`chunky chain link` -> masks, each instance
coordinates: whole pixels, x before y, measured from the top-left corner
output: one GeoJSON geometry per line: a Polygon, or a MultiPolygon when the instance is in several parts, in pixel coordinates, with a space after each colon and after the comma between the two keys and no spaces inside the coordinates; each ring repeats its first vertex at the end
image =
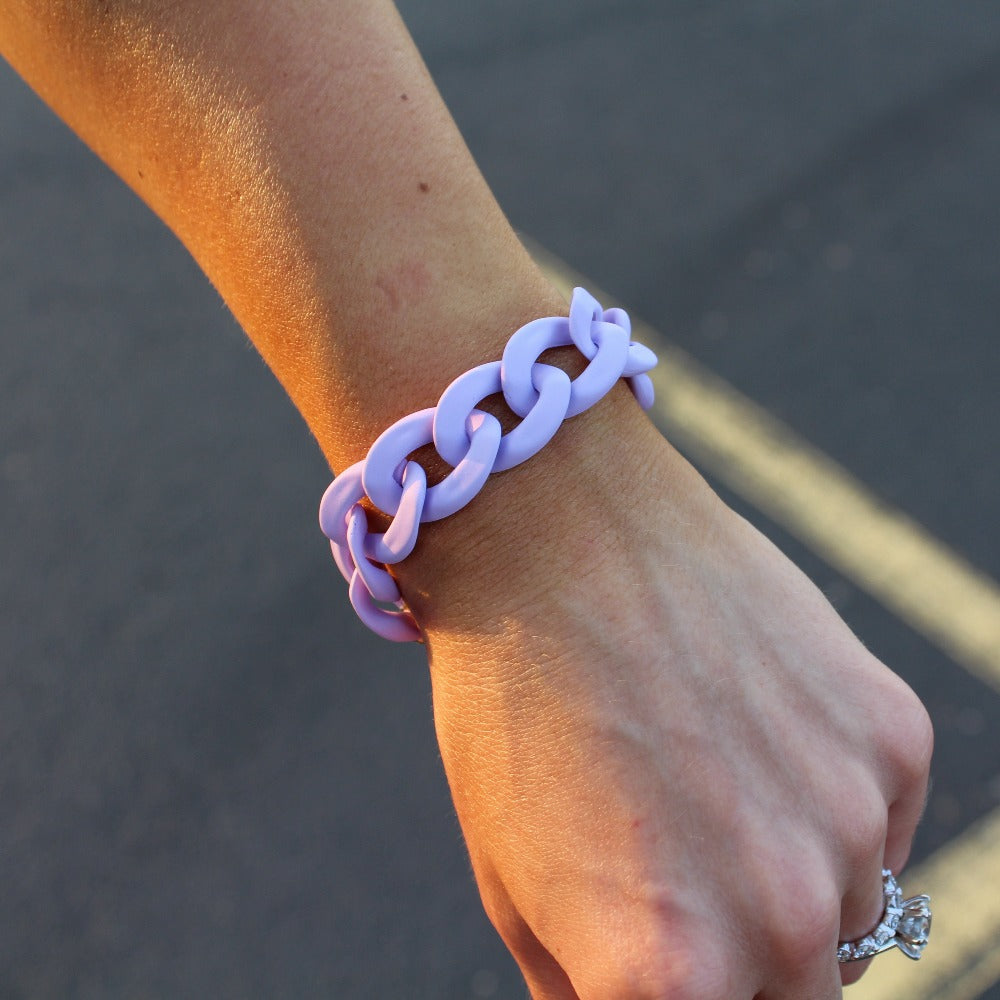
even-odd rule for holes
{"type": "Polygon", "coordinates": [[[574,289],[568,317],[547,317],[527,323],[510,338],[501,360],[476,367],[451,382],[435,406],[412,413],[393,424],[372,445],[365,459],[338,475],[322,497],[319,514],[321,529],[330,541],[335,562],[349,584],[349,597],[361,620],[380,636],[393,641],[421,641],[420,631],[387,567],[405,559],[414,549],[421,523],[442,519],[465,507],[480,491],[491,473],[506,471],[534,456],[549,442],[565,419],[579,414],[603,398],[619,378],[625,377],[638,401],[648,410],[655,394],[648,373],[658,359],[649,349],[631,340],[630,317],[622,309],[603,310],[595,298],[582,288],[574,289]],[[545,350],[574,344],[590,362],[574,380],[561,369],[537,361],[545,350]],[[452,470],[435,486],[428,488],[425,470],[407,456],[431,443],[452,470]],[[500,392],[521,422],[505,435],[496,417],[477,408],[482,399],[500,392]],[[384,534],[370,531],[362,502],[365,498],[393,519],[384,534]]]}

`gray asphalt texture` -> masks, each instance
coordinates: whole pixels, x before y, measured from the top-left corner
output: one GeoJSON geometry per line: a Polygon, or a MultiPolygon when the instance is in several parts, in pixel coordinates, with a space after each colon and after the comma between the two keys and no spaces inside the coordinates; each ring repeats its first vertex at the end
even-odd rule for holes
{"type": "MultiPolygon", "coordinates": [[[[372,639],[354,619],[314,519],[329,474],[304,425],[182,247],[5,67],[0,67],[0,897],[0,998],[312,997],[459,1000],[524,997],[521,979],[481,912],[437,756],[422,654],[372,639]]],[[[569,261],[987,573],[1000,579],[1000,344],[1000,4],[867,2],[566,0],[406,0],[401,7],[477,159],[516,226],[569,261]]],[[[903,674],[927,701],[939,731],[934,794],[917,846],[918,860],[1000,802],[1000,698],[751,510],[745,510],[815,578],[867,644],[903,674]]]]}

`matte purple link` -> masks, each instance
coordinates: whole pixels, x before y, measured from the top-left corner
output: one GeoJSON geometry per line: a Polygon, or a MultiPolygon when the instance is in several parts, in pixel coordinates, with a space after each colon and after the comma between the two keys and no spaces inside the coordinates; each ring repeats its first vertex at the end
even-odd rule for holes
{"type": "Polygon", "coordinates": [[[353,509],[348,522],[348,547],[357,572],[360,576],[366,588],[375,600],[385,603],[394,603],[400,600],[401,596],[395,581],[386,569],[375,564],[365,554],[365,545],[368,533],[367,515],[359,504],[353,509]]]}
{"type": "Polygon", "coordinates": [[[348,468],[329,486],[320,504],[320,526],[329,539],[337,567],[349,582],[350,600],[361,619],[378,634],[393,641],[420,641],[420,630],[401,599],[397,585],[387,568],[412,554],[421,523],[441,519],[463,508],[478,494],[491,472],[505,471],[530,458],[545,446],[565,420],[592,406],[604,396],[619,378],[625,377],[643,409],[651,407],[655,390],[647,373],[657,362],[654,353],[630,339],[631,323],[623,309],[604,310],[592,295],[577,287],[571,301],[569,317],[549,317],[529,322],[510,338],[501,361],[478,366],[453,381],[435,406],[406,416],[387,429],[372,446],[365,460],[348,468]],[[537,361],[546,349],[574,344],[590,363],[573,381],[563,370],[537,361]],[[407,456],[431,442],[453,470],[437,485],[428,489],[424,469],[407,456]],[[476,408],[483,399],[500,391],[522,422],[505,435],[495,417],[476,408]],[[384,534],[370,532],[362,500],[366,497],[393,520],[384,534]],[[396,604],[400,611],[389,611],[378,604],[396,604]]]}
{"type": "Polygon", "coordinates": [[[401,642],[420,641],[421,637],[419,629],[411,614],[405,610],[393,612],[382,609],[378,606],[365,586],[360,574],[356,572],[349,584],[349,597],[356,612],[364,624],[381,637],[391,641],[401,642]]]}
{"type": "MultiPolygon", "coordinates": [[[[618,307],[613,307],[603,312],[603,317],[605,321],[614,323],[624,329],[627,335],[631,336],[631,322],[630,318],[625,310],[618,307]]],[[[595,301],[595,311],[600,310],[600,306],[595,301]]],[[[635,343],[634,346],[642,346],[635,343]]],[[[655,355],[653,364],[655,365],[655,355]]]]}
{"type": "Polygon", "coordinates": [[[470,446],[466,455],[441,482],[428,489],[422,517],[425,522],[440,520],[465,507],[481,490],[492,471],[502,434],[502,428],[498,419],[491,414],[475,410],[469,418],[470,436],[470,446]]]}
{"type": "Polygon", "coordinates": [[[365,547],[366,554],[371,559],[388,564],[394,564],[402,561],[411,554],[416,543],[427,492],[426,472],[417,462],[407,461],[402,478],[402,494],[399,506],[392,523],[384,534],[373,533],[368,535],[365,547]]]}
{"type": "Polygon", "coordinates": [[[638,402],[643,409],[647,410],[651,408],[655,399],[655,389],[651,379],[646,373],[641,373],[629,378],[630,387],[638,402]]]}
{"type": "Polygon", "coordinates": [[[560,369],[539,362],[532,368],[532,380],[539,392],[538,400],[519,425],[513,429],[501,439],[494,471],[506,471],[536,455],[552,438],[568,415],[572,389],[572,383],[567,373],[560,369]]]}
{"type": "Polygon", "coordinates": [[[520,417],[525,418],[537,401],[539,393],[531,378],[532,369],[538,358],[547,349],[573,344],[569,331],[569,320],[560,316],[535,320],[525,325],[512,336],[505,347],[501,363],[501,378],[504,396],[509,407],[520,417]]]}
{"type": "Polygon", "coordinates": [[[364,491],[376,506],[389,515],[395,515],[402,499],[401,479],[397,479],[396,472],[409,454],[433,441],[432,427],[435,408],[431,407],[417,411],[402,418],[381,434],[371,447],[363,464],[362,480],[364,491]]]}
{"type": "Polygon", "coordinates": [[[356,569],[352,556],[346,544],[341,544],[330,539],[330,546],[334,561],[346,582],[350,583],[356,569]]]}
{"type": "MultiPolygon", "coordinates": [[[[570,318],[545,318],[528,323],[513,335],[505,348],[501,365],[501,379],[506,402],[517,415],[525,417],[537,403],[539,392],[532,379],[533,366],[543,351],[557,347],[586,344],[585,354],[591,363],[571,384],[572,392],[567,417],[574,416],[596,403],[621,376],[627,375],[633,392],[647,410],[652,403],[651,383],[641,375],[656,365],[656,355],[643,345],[629,341],[629,332],[621,323],[612,323],[597,310],[597,319],[588,319],[589,311],[573,310],[578,299],[575,291],[570,318]],[[578,328],[586,322],[585,336],[578,328]]],[[[623,310],[608,310],[608,315],[623,314],[623,310]]]]}
{"type": "Polygon", "coordinates": [[[320,526],[323,533],[332,541],[345,545],[347,541],[347,518],[351,509],[364,498],[365,494],[362,479],[364,463],[360,462],[349,467],[338,475],[324,493],[320,506],[319,513],[320,526]]]}
{"type": "MultiPolygon", "coordinates": [[[[539,394],[536,403],[519,425],[501,438],[492,472],[507,471],[538,453],[554,435],[565,419],[570,398],[571,384],[569,376],[560,369],[540,363],[533,366],[531,379],[539,394]]],[[[473,369],[453,381],[439,400],[433,422],[434,445],[444,461],[456,466],[469,449],[471,440],[468,430],[468,420],[473,410],[484,398],[501,392],[500,362],[492,362],[473,369]]]]}
{"type": "Polygon", "coordinates": [[[455,467],[468,451],[471,441],[467,418],[483,399],[501,391],[500,362],[490,362],[471,369],[454,380],[441,396],[436,407],[432,423],[432,439],[435,447],[442,458],[455,467]]]}
{"type": "MultiPolygon", "coordinates": [[[[415,545],[426,492],[426,473],[418,463],[408,462],[404,471],[400,505],[396,516],[384,534],[369,533],[364,541],[367,558],[391,565],[401,561],[411,553],[415,545]]],[[[348,548],[348,527],[350,514],[365,496],[362,478],[364,463],[360,461],[341,473],[326,490],[320,505],[320,528],[331,541],[334,551],[334,557],[348,582],[356,569],[348,548]]]]}
{"type": "Polygon", "coordinates": [[[592,326],[592,337],[598,348],[586,369],[572,382],[571,400],[567,412],[567,417],[575,416],[589,408],[605,396],[622,375],[628,359],[629,336],[618,326],[600,321],[595,321],[592,326]]]}
{"type": "Polygon", "coordinates": [[[655,367],[657,362],[656,355],[643,345],[635,342],[630,342],[628,350],[628,359],[622,374],[627,378],[631,379],[648,371],[655,367]]]}
{"type": "MultiPolygon", "coordinates": [[[[575,288],[570,305],[569,318],[569,329],[572,340],[576,347],[589,359],[593,358],[596,353],[591,334],[591,323],[602,321],[605,317],[602,308],[598,302],[590,293],[583,289],[579,289],[579,294],[575,288]]],[[[630,331],[626,328],[626,337],[630,331]]]]}
{"type": "MultiPolygon", "coordinates": [[[[500,422],[490,414],[475,410],[469,417],[470,443],[466,454],[442,481],[426,491],[421,518],[423,522],[439,520],[464,507],[481,489],[492,469],[502,433],[500,422]]],[[[411,452],[432,442],[434,408],[428,408],[403,418],[382,434],[372,447],[365,462],[362,480],[366,493],[379,508],[396,516],[402,499],[402,487],[395,474],[411,452]]]]}

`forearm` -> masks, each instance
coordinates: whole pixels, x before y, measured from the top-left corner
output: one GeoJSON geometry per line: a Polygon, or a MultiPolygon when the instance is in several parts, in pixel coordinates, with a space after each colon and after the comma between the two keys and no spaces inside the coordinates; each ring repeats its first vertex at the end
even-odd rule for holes
{"type": "Polygon", "coordinates": [[[451,376],[492,357],[516,325],[561,305],[515,239],[459,136],[391,3],[375,0],[321,4],[183,0],[174,3],[18,2],[0,12],[0,40],[5,55],[54,108],[169,225],[198,260],[303,413],[332,464],[339,468],[360,457],[375,435],[400,414],[432,403],[451,376]]]}
{"type": "MultiPolygon", "coordinates": [[[[382,429],[404,414],[433,404],[450,380],[474,365],[499,358],[506,339],[522,322],[566,309],[514,236],[462,140],[389,0],[344,0],[323,4],[182,0],[173,3],[18,0],[0,12],[0,40],[5,55],[54,108],[171,227],[200,263],[307,420],[331,464],[338,470],[359,459],[382,429]]],[[[461,602],[467,614],[480,613],[470,589],[530,593],[535,577],[550,572],[548,545],[565,549],[569,535],[601,537],[599,520],[615,502],[616,481],[629,476],[652,440],[646,422],[623,385],[598,407],[574,420],[540,458],[506,475],[459,518],[424,528],[425,543],[399,571],[407,599],[422,618],[461,602]],[[527,561],[517,553],[517,529],[535,556],[527,561]],[[574,507],[573,529],[553,499],[574,507]]]]}

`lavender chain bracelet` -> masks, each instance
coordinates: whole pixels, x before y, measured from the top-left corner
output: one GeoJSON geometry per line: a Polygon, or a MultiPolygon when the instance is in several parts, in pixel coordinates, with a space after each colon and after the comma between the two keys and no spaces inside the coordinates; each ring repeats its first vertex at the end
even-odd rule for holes
{"type": "Polygon", "coordinates": [[[420,631],[387,567],[402,561],[415,549],[420,523],[442,519],[462,509],[479,493],[491,473],[506,471],[534,456],[550,441],[564,420],[592,407],[624,376],[643,409],[651,407],[655,393],[648,373],[658,359],[648,348],[630,340],[631,324],[626,311],[616,308],[606,310],[583,288],[574,289],[568,317],[549,317],[531,321],[514,333],[504,349],[502,361],[483,364],[456,378],[434,406],[403,417],[379,436],[364,459],[338,474],[322,498],[319,513],[321,530],[329,538],[334,559],[349,585],[350,600],[362,621],[377,634],[392,641],[421,641],[420,631]],[[574,380],[561,369],[537,361],[545,349],[575,345],[590,362],[574,380]],[[407,456],[431,442],[451,470],[440,483],[428,489],[425,469],[407,456]],[[505,435],[497,418],[475,407],[486,397],[502,391],[508,407],[522,420],[505,435]],[[360,502],[366,497],[393,520],[385,533],[370,533],[366,513],[360,502]]]}

